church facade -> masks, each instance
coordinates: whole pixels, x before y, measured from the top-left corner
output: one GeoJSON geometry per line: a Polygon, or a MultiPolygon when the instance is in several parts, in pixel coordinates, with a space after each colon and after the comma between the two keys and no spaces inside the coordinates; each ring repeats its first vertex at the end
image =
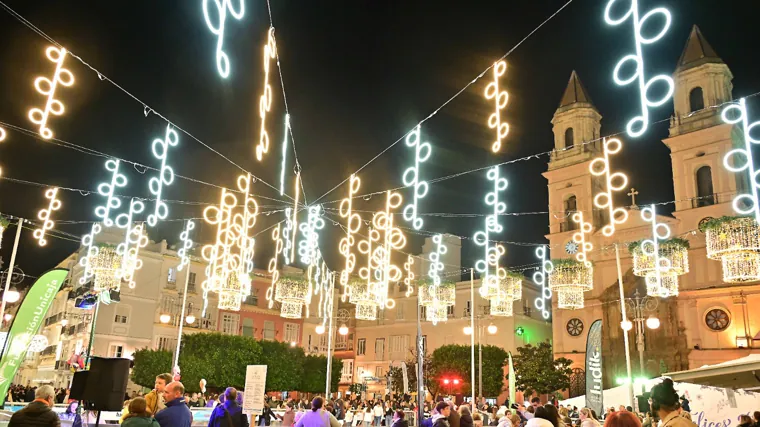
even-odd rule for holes
{"type": "MultiPolygon", "coordinates": [[[[652,237],[651,224],[642,220],[639,206],[627,199],[628,219],[608,238],[600,229],[610,221],[606,211],[594,207],[594,197],[604,186],[603,178],[590,174],[589,163],[602,155],[601,115],[574,70],[552,121],[556,147],[544,176],[548,181],[550,212],[548,238],[553,259],[574,257],[578,247],[572,240],[579,227],[572,219],[573,212],[581,212],[594,229],[587,236],[593,246],[588,258],[593,262],[593,289],[585,293],[584,307],[576,310],[558,309],[556,295],[553,304],[553,339],[555,356],[573,360],[574,373],[570,396],[583,394],[586,340],[591,323],[601,318],[603,325],[602,339],[604,388],[614,387],[616,378],[626,378],[625,357],[616,253],[619,249],[627,318],[635,324],[628,334],[633,377],[654,377],[666,372],[678,371],[731,360],[760,351],[760,314],[749,309],[760,305],[760,283],[752,282],[737,285],[723,282],[721,262],[707,259],[705,236],[699,229],[700,222],[733,214],[732,201],[738,189],[746,188],[739,176],[726,170],[722,159],[733,147],[739,131],[721,121],[721,104],[732,100],[732,73],[694,25],[675,71],[674,112],[670,122],[668,137],[661,142],[669,148],[672,162],[675,209],[672,215],[658,214],[657,221],[669,225],[672,235],[688,240],[689,273],[679,277],[679,295],[666,298],[647,298],[645,279],[633,275],[628,243],[652,237]],[[653,330],[646,326],[650,317],[659,319],[659,327],[653,330]]],[[[625,161],[626,135],[620,135],[624,147],[612,162],[613,166],[625,161]]],[[[659,212],[670,210],[661,206],[659,212]]]]}

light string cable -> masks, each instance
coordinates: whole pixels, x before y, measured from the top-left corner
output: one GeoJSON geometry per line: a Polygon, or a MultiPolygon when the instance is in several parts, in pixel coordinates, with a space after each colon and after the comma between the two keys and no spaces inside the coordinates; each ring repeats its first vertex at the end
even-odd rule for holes
{"type": "MultiPolygon", "coordinates": [[[[101,81],[106,81],[143,106],[143,111],[146,117],[152,113],[166,122],[174,128],[182,132],[198,143],[222,158],[245,173],[250,173],[253,178],[275,191],[279,193],[279,189],[258,177],[245,169],[217,150],[202,141],[191,133],[170,120],[168,118],[128,91],[71,51],[67,49],[67,54],[76,59],[86,67],[95,72],[101,81]]],[[[0,6],[7,11],[10,15],[46,40],[50,43],[59,48],[65,47],[49,36],[2,1],[0,0],[0,6]]],[[[285,194],[284,197],[292,200],[291,197],[285,194]]]]}
{"type": "MultiPolygon", "coordinates": [[[[508,51],[479,74],[440,106],[427,116],[416,124],[407,132],[375,156],[352,174],[357,174],[378,158],[407,137],[411,133],[425,122],[430,119],[465,91],[488,73],[492,68],[511,54],[521,45],[526,41],[536,32],[568,6],[574,0],[569,0],[531,31],[508,51]]],[[[315,200],[314,203],[318,202],[348,181],[348,177],[315,200]]]]}
{"type": "MultiPolygon", "coordinates": [[[[575,148],[579,146],[584,146],[588,145],[625,134],[627,131],[621,131],[606,136],[578,143],[571,147],[567,147],[559,149],[553,149],[533,154],[492,165],[488,165],[427,180],[428,184],[432,184],[460,177],[466,175],[490,169],[496,166],[504,166],[534,159],[539,159],[543,156],[549,156],[554,153],[561,153],[575,148]]],[[[735,99],[706,107],[702,109],[679,116],[674,116],[666,118],[650,123],[651,125],[668,122],[674,119],[684,119],[711,109],[719,109],[725,106],[736,104],[740,98],[735,99]]],[[[396,191],[412,187],[403,185],[396,187],[375,191],[354,196],[354,198],[362,198],[368,201],[373,195],[383,194],[387,191],[396,191]]],[[[342,200],[329,200],[321,203],[324,205],[338,203],[342,200]]],[[[760,95],[759,91],[741,98],[751,98],[760,95]]],[[[504,214],[509,216],[509,213],[504,214]]],[[[425,215],[424,213],[419,215],[425,215]]]]}

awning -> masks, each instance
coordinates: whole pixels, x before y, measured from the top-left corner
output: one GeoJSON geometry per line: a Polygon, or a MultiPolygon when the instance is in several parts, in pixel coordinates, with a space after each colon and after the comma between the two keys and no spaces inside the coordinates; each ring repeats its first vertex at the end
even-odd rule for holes
{"type": "Polygon", "coordinates": [[[675,381],[735,389],[755,389],[760,387],[760,354],[751,354],[751,355],[731,361],[721,363],[712,365],[707,365],[697,368],[689,370],[666,373],[662,375],[672,378],[675,381]]]}

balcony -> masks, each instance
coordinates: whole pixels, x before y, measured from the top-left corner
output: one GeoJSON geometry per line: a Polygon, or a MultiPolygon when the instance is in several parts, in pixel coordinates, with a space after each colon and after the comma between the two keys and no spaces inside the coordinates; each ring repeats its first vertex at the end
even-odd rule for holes
{"type": "Polygon", "coordinates": [[[40,352],[40,356],[43,357],[51,355],[54,355],[56,351],[57,345],[50,345],[40,352]]]}
{"type": "Polygon", "coordinates": [[[57,360],[55,364],[55,370],[59,370],[66,371],[70,370],[71,366],[66,360],[57,360]]]}
{"type": "Polygon", "coordinates": [[[64,312],[60,312],[55,315],[47,317],[44,322],[44,326],[48,326],[56,323],[63,319],[64,315],[64,312]]]}
{"type": "Polygon", "coordinates": [[[354,349],[354,345],[353,341],[348,341],[344,342],[336,342],[335,345],[335,351],[353,351],[354,349]]]}
{"type": "Polygon", "coordinates": [[[691,199],[692,208],[696,208],[715,205],[719,203],[724,202],[730,201],[731,197],[723,195],[719,197],[719,194],[715,193],[707,196],[696,197],[691,199]]]}

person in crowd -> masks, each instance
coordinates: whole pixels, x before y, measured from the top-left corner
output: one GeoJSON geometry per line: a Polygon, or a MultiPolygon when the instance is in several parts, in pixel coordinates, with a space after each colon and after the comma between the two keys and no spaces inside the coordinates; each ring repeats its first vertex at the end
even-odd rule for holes
{"type": "Polygon", "coordinates": [[[233,387],[229,387],[224,392],[225,402],[216,406],[212,412],[209,419],[208,427],[249,427],[248,417],[246,414],[243,414],[241,406],[237,403],[237,390],[233,387]]]}
{"type": "Polygon", "coordinates": [[[409,423],[408,422],[405,418],[405,414],[403,410],[399,409],[394,412],[393,421],[391,427],[409,427],[409,423]]]}
{"type": "Polygon", "coordinates": [[[513,413],[509,416],[512,426],[515,427],[519,427],[522,425],[522,421],[519,415],[514,413],[513,413]]]}
{"type": "MultiPolygon", "coordinates": [[[[272,418],[276,419],[279,418],[272,410],[269,405],[270,404],[265,402],[262,412],[258,418],[258,426],[270,426],[272,418]]],[[[230,396],[225,396],[228,397],[230,396]]],[[[235,398],[236,400],[236,395],[235,398]]]]}
{"type": "Polygon", "coordinates": [[[364,406],[363,427],[369,427],[373,425],[373,419],[374,421],[373,413],[373,409],[369,402],[364,402],[364,406]]]}
{"type": "Polygon", "coordinates": [[[592,410],[586,407],[585,407],[580,410],[579,414],[579,418],[581,421],[581,427],[601,427],[599,422],[594,415],[592,410]]]}
{"type": "Polygon", "coordinates": [[[437,404],[435,408],[436,414],[432,416],[432,427],[451,427],[448,420],[451,413],[449,403],[442,401],[437,404]]]}
{"type": "Polygon", "coordinates": [[[473,422],[473,427],[482,427],[484,426],[484,422],[483,417],[479,412],[475,412],[472,416],[473,422]]]}
{"type": "Polygon", "coordinates": [[[754,411],[753,415],[754,423],[755,427],[760,427],[760,411],[754,411]]]}
{"type": "Polygon", "coordinates": [[[131,399],[128,406],[128,414],[124,419],[122,423],[122,427],[160,427],[158,423],[147,410],[147,403],[145,399],[141,397],[136,397],[131,399]]]}
{"type": "Polygon", "coordinates": [[[653,420],[652,413],[647,411],[642,421],[642,427],[653,427],[653,420]]]}
{"type": "Polygon", "coordinates": [[[641,423],[638,417],[633,413],[628,411],[622,410],[618,410],[620,411],[610,413],[605,420],[604,427],[641,427],[641,423]]]}
{"type": "Polygon", "coordinates": [[[547,403],[544,408],[550,416],[549,421],[556,427],[567,427],[562,420],[558,412],[557,407],[552,404],[547,403]]]}
{"type": "MultiPolygon", "coordinates": [[[[556,427],[556,417],[552,420],[551,416],[545,407],[540,406],[534,410],[534,417],[528,420],[525,427],[556,427]]],[[[530,410],[533,406],[527,408],[530,410]]]]}
{"type": "Polygon", "coordinates": [[[690,402],[689,401],[685,395],[681,395],[683,396],[680,396],[680,405],[684,412],[691,412],[690,406],[690,402]]]}
{"type": "Polygon", "coordinates": [[[293,427],[296,413],[295,409],[295,405],[292,401],[287,403],[285,411],[281,418],[282,421],[281,424],[282,427],[293,427]]]}
{"type": "Polygon", "coordinates": [[[380,427],[381,425],[382,418],[384,414],[384,412],[381,404],[380,401],[376,401],[378,402],[375,402],[372,410],[374,418],[374,426],[376,427],[380,427]]]}
{"type": "Polygon", "coordinates": [[[384,404],[385,408],[384,407],[385,425],[387,427],[391,427],[392,423],[393,423],[394,411],[392,408],[392,406],[389,402],[385,402],[384,404]]]}
{"type": "Polygon", "coordinates": [[[172,380],[171,374],[167,373],[163,373],[156,377],[153,390],[145,396],[148,411],[153,415],[157,414],[161,410],[165,408],[164,393],[167,384],[169,384],[172,380]]]}
{"type": "Polygon", "coordinates": [[[20,410],[14,413],[9,420],[8,427],[25,427],[29,426],[44,427],[60,427],[61,424],[58,415],[51,409],[54,405],[55,401],[55,390],[49,385],[44,385],[35,389],[33,401],[20,410]]]}
{"type": "Polygon", "coordinates": [[[572,422],[570,418],[568,409],[565,407],[560,407],[558,410],[560,421],[565,425],[569,427],[572,426],[572,422]]]}
{"type": "Polygon", "coordinates": [[[499,422],[498,409],[497,407],[491,407],[490,418],[488,425],[492,427],[497,426],[499,422]]]}
{"type": "Polygon", "coordinates": [[[184,398],[185,389],[183,384],[178,381],[171,381],[164,389],[163,396],[165,404],[165,408],[154,415],[161,427],[191,427],[192,421],[192,414],[184,398]]]}
{"type": "Polygon", "coordinates": [[[754,424],[751,417],[749,415],[743,414],[739,416],[739,422],[738,427],[752,427],[754,424]]]}
{"type": "Polygon", "coordinates": [[[355,410],[353,411],[354,413],[354,418],[353,425],[354,427],[358,427],[362,426],[364,419],[364,410],[363,405],[359,402],[357,402],[357,406],[355,410]]]}
{"type": "Polygon", "coordinates": [[[472,415],[468,406],[463,405],[459,407],[460,423],[460,427],[473,427],[474,424],[472,415]]]}
{"type": "Polygon", "coordinates": [[[531,419],[535,417],[535,413],[536,409],[535,407],[531,405],[526,408],[524,415],[525,419],[529,421],[531,419]]]}
{"type": "Polygon", "coordinates": [[[449,406],[449,414],[447,418],[448,418],[449,426],[452,427],[460,427],[460,414],[455,410],[453,402],[448,402],[449,406]]]}
{"type": "Polygon", "coordinates": [[[531,406],[533,406],[534,410],[541,406],[541,402],[539,397],[533,397],[531,400],[531,406]]]}
{"type": "Polygon", "coordinates": [[[295,427],[324,427],[333,426],[330,418],[332,414],[327,411],[323,410],[324,403],[324,399],[318,396],[314,398],[311,404],[311,410],[306,412],[297,422],[295,427]]]}
{"type": "Polygon", "coordinates": [[[663,382],[653,387],[651,391],[651,408],[661,421],[660,427],[695,427],[695,425],[690,419],[680,416],[680,403],[678,395],[675,391],[673,381],[667,377],[663,382]]]}
{"type": "Polygon", "coordinates": [[[70,402],[67,407],[65,411],[59,417],[64,420],[72,421],[72,426],[77,425],[81,426],[81,418],[78,412],[79,402],[75,400],[70,402]],[[77,424],[77,418],[79,418],[79,422],[77,424]]]}

